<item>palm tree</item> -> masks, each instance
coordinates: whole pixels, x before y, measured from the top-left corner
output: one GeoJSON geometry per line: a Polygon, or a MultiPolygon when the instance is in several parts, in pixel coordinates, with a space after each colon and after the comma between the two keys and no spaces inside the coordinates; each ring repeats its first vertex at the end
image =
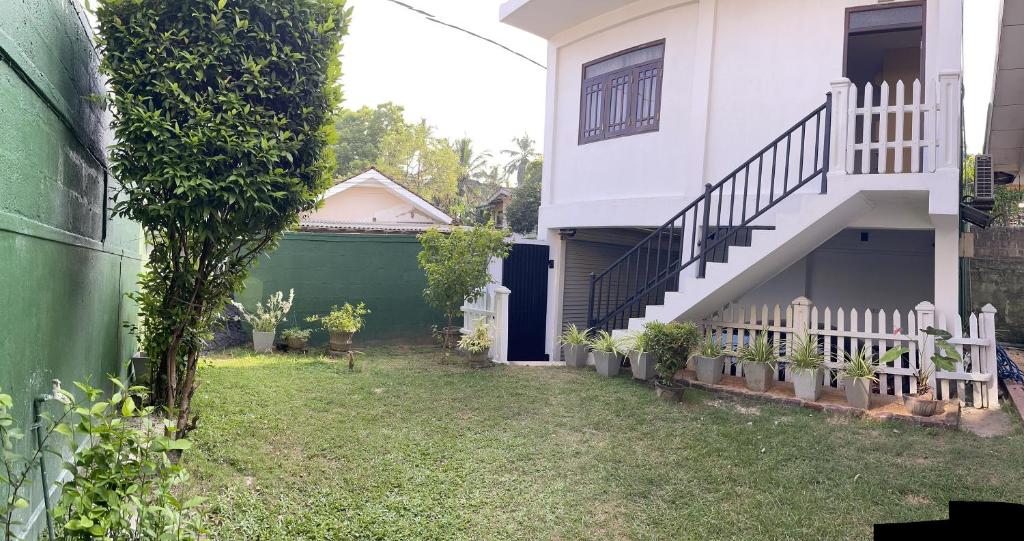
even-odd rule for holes
{"type": "Polygon", "coordinates": [[[516,148],[503,150],[502,154],[508,155],[510,160],[505,166],[504,171],[506,176],[510,176],[515,173],[517,184],[521,182],[525,176],[528,164],[538,155],[535,149],[535,142],[527,133],[512,140],[516,148]]]}
{"type": "Polygon", "coordinates": [[[458,157],[460,170],[458,181],[458,192],[460,196],[466,196],[469,181],[480,176],[487,165],[487,161],[491,156],[487,151],[479,154],[475,154],[472,147],[472,140],[468,137],[464,137],[454,140],[451,145],[453,150],[458,157]]]}

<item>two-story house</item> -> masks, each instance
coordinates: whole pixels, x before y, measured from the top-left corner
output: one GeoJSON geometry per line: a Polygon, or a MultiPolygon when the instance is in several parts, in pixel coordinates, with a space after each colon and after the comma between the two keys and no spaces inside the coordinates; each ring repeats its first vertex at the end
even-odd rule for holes
{"type": "Polygon", "coordinates": [[[960,204],[962,0],[781,0],[509,0],[500,8],[501,21],[549,40],[543,184],[538,233],[551,244],[546,340],[548,352],[556,353],[559,331],[567,322],[616,330],[639,329],[647,320],[701,319],[730,303],[786,304],[803,295],[817,305],[908,311],[922,301],[933,302],[940,313],[958,312],[960,204]]]}

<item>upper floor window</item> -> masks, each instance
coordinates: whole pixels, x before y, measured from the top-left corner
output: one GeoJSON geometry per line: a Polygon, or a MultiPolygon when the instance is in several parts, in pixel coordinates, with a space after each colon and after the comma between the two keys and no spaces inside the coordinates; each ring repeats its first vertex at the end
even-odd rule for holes
{"type": "Polygon", "coordinates": [[[622,51],[583,65],[579,135],[579,144],[615,137],[657,130],[659,126],[662,73],[665,44],[664,39],[622,51]]]}

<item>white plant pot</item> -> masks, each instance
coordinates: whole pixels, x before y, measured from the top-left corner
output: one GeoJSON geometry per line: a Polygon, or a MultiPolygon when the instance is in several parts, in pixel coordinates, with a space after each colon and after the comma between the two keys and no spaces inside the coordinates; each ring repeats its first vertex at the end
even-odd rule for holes
{"type": "Polygon", "coordinates": [[[814,369],[803,369],[793,368],[788,372],[791,378],[794,386],[794,392],[797,398],[808,401],[817,401],[822,396],[822,371],[820,368],[814,369]]]}
{"type": "Polygon", "coordinates": [[[656,375],[655,371],[656,359],[653,353],[649,352],[631,352],[629,355],[632,373],[632,377],[639,380],[646,381],[653,379],[656,375]]]}
{"type": "Polygon", "coordinates": [[[275,331],[264,332],[260,331],[253,331],[253,348],[256,353],[269,353],[273,351],[275,331]]]}

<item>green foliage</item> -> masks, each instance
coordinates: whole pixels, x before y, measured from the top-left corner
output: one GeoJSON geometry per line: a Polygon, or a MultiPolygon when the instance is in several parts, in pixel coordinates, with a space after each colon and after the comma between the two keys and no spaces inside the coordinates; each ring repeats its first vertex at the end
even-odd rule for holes
{"type": "Polygon", "coordinates": [[[404,108],[388,101],[373,108],[365,106],[357,110],[341,108],[333,125],[338,136],[334,149],[336,161],[336,175],[345,179],[377,165],[381,154],[381,147],[385,138],[391,133],[409,129],[404,117],[404,108]]]}
{"type": "Polygon", "coordinates": [[[747,346],[740,348],[737,357],[740,362],[759,364],[764,364],[775,367],[778,357],[775,345],[771,343],[767,330],[763,330],[758,332],[754,339],[747,346]]]}
{"type": "Polygon", "coordinates": [[[286,340],[292,339],[297,340],[308,340],[311,334],[310,330],[301,328],[296,326],[285,330],[281,333],[282,338],[286,340]]]}
{"type": "Polygon", "coordinates": [[[560,340],[563,345],[577,346],[584,345],[588,345],[590,342],[590,334],[593,329],[580,329],[573,323],[571,323],[566,326],[561,335],[560,340]]]}
{"type": "Polygon", "coordinates": [[[462,337],[459,342],[459,348],[472,354],[476,354],[488,352],[493,343],[491,332],[491,327],[486,324],[480,324],[471,332],[462,337]]]}
{"type": "Polygon", "coordinates": [[[846,360],[842,372],[845,377],[853,379],[865,379],[873,381],[878,381],[876,374],[877,367],[873,362],[872,354],[867,346],[863,346],[851,352],[846,353],[846,360]]]}
{"type": "Polygon", "coordinates": [[[701,332],[693,322],[687,322],[681,323],[677,322],[665,323],[653,321],[645,324],[644,329],[646,344],[649,351],[655,355],[657,362],[655,369],[661,382],[669,384],[677,371],[685,365],[691,354],[701,341],[701,332]]]}
{"type": "Polygon", "coordinates": [[[160,364],[154,383],[155,398],[178,415],[177,434],[183,434],[194,425],[190,405],[201,341],[232,292],[240,287],[253,260],[275,244],[283,231],[297,223],[300,213],[314,209],[322,192],[330,185],[334,160],[330,147],[334,107],[340,100],[340,43],[347,30],[351,10],[340,0],[211,0],[184,2],[175,0],[107,0],[96,9],[103,54],[102,69],[109,77],[115,141],[111,149],[112,171],[121,184],[113,213],[141,224],[151,249],[146,272],[140,278],[141,291],[136,297],[144,323],[140,329],[143,349],[160,364]]]}
{"type": "Polygon", "coordinates": [[[787,345],[787,358],[792,368],[807,370],[815,370],[821,367],[825,360],[824,356],[819,347],[817,335],[807,335],[805,334],[791,339],[787,345]]]}
{"type": "Polygon", "coordinates": [[[723,347],[715,338],[714,334],[709,330],[704,337],[700,344],[697,355],[709,358],[714,358],[722,355],[725,351],[723,347]]]}
{"type": "Polygon", "coordinates": [[[456,227],[448,234],[433,228],[417,236],[423,248],[418,255],[419,264],[426,274],[427,286],[423,293],[428,304],[444,312],[449,328],[458,315],[464,302],[480,295],[491,280],[487,267],[491,258],[505,258],[510,248],[504,241],[504,233],[489,225],[477,227],[456,227]]]}
{"type": "Polygon", "coordinates": [[[623,344],[617,339],[612,336],[607,330],[599,330],[590,342],[590,346],[592,350],[598,352],[619,354],[621,352],[623,344]]]}
{"type": "Polygon", "coordinates": [[[269,297],[266,304],[257,302],[255,311],[251,313],[247,311],[243,305],[234,301],[230,301],[239,311],[242,318],[251,326],[254,331],[263,332],[273,332],[280,323],[284,321],[293,303],[294,297],[294,288],[289,293],[289,298],[285,300],[281,291],[276,292],[269,297]]]}
{"type": "Polygon", "coordinates": [[[354,306],[349,303],[345,303],[340,309],[335,305],[326,316],[314,315],[307,318],[307,322],[320,322],[324,330],[331,332],[336,332],[355,333],[363,328],[365,321],[365,316],[371,312],[362,301],[358,305],[354,306]]]}
{"type": "Polygon", "coordinates": [[[16,448],[25,437],[25,433],[11,413],[14,403],[11,395],[0,392],[0,490],[0,515],[3,521],[4,540],[20,539],[15,535],[15,528],[23,524],[17,515],[29,507],[29,501],[24,497],[23,490],[31,483],[34,472],[42,458],[42,446],[36,448],[33,453],[26,455],[18,452],[16,448]]]}
{"type": "Polygon", "coordinates": [[[509,149],[502,150],[502,153],[510,158],[506,165],[504,171],[506,177],[516,176],[517,185],[522,184],[526,177],[529,165],[538,155],[535,148],[535,142],[527,133],[520,137],[513,138],[514,147],[509,149]]]}
{"type": "Polygon", "coordinates": [[[385,135],[380,144],[380,153],[374,166],[386,175],[400,180],[406,187],[445,211],[457,214],[461,207],[458,191],[458,181],[461,170],[458,156],[446,139],[435,137],[433,129],[424,119],[418,123],[395,126],[385,135]]]}
{"type": "Polygon", "coordinates": [[[155,540],[159,539],[198,540],[206,532],[196,508],[204,499],[200,498],[182,499],[180,487],[188,482],[188,474],[176,461],[177,454],[192,447],[187,439],[171,439],[165,434],[175,432],[173,420],[155,419],[153,406],[143,407],[145,388],[126,388],[117,378],[110,378],[117,391],[106,401],[101,390],[82,383],[74,384],[88,396],[88,405],[72,404],[76,422],[58,432],[69,436],[69,444],[84,438],[88,443],[64,466],[75,475],[63,485],[61,498],[54,514],[63,524],[58,530],[64,540],[121,539],[155,540]]]}
{"type": "Polygon", "coordinates": [[[537,230],[539,207],[541,203],[542,170],[543,160],[534,160],[528,164],[525,178],[512,192],[512,197],[506,212],[506,219],[511,230],[516,233],[527,234],[537,230]]]}
{"type": "Polygon", "coordinates": [[[631,352],[640,354],[648,351],[647,340],[647,335],[642,331],[628,333],[621,341],[621,347],[623,351],[631,352]]]}

